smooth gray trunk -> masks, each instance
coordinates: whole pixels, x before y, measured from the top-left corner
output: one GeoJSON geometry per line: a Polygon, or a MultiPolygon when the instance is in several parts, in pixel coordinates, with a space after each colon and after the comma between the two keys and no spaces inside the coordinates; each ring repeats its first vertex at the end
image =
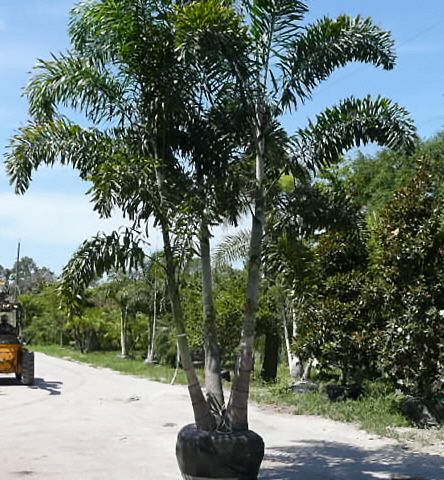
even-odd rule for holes
{"type": "Polygon", "coordinates": [[[167,213],[166,203],[164,199],[163,190],[165,184],[165,180],[162,173],[159,168],[156,168],[156,177],[160,200],[160,208],[159,221],[162,233],[166,266],[167,284],[171,305],[177,333],[177,338],[181,362],[187,378],[188,388],[193,410],[196,426],[201,429],[210,431],[213,427],[213,422],[209,408],[202,391],[192,360],[186,333],[183,312],[180,298],[179,291],[174,253],[172,248],[170,234],[170,228],[166,217],[167,213]]]}
{"type": "Polygon", "coordinates": [[[179,369],[180,360],[180,356],[179,347],[177,343],[176,345],[176,351],[175,370],[173,376],[170,383],[172,385],[175,383],[179,369]]]}
{"type": "Polygon", "coordinates": [[[292,371],[293,355],[291,351],[291,345],[288,333],[288,331],[287,316],[285,311],[285,307],[283,307],[283,311],[282,316],[283,324],[284,336],[287,359],[290,375],[292,375],[292,371]]]}
{"type": "Polygon", "coordinates": [[[120,335],[121,353],[121,357],[126,359],[127,355],[127,313],[126,308],[122,308],[121,310],[120,327],[120,335]]]}
{"type": "Polygon", "coordinates": [[[311,376],[311,372],[313,363],[313,359],[309,359],[306,363],[305,361],[305,365],[303,373],[302,378],[303,381],[307,381],[309,380],[311,376]]]}
{"type": "Polygon", "coordinates": [[[262,117],[258,116],[256,126],[256,185],[254,203],[254,212],[252,216],[252,226],[247,267],[247,283],[245,313],[240,345],[240,350],[235,372],[231,394],[227,410],[228,421],[233,431],[241,431],[248,430],[248,405],[250,378],[253,365],[253,353],[255,334],[256,315],[259,296],[262,242],[265,220],[265,199],[263,182],[264,176],[265,145],[262,131],[262,117]]]}
{"type": "MultiPolygon", "coordinates": [[[[285,345],[290,376],[294,379],[300,379],[303,375],[303,362],[295,353],[291,351],[291,344],[288,332],[288,328],[287,317],[285,310],[283,313],[283,323],[284,333],[285,345]]],[[[296,321],[295,323],[293,308],[292,310],[293,314],[292,325],[292,339],[294,339],[296,332],[296,321]]]]}
{"type": "Polygon", "coordinates": [[[155,277],[154,284],[154,288],[153,311],[153,318],[152,325],[148,325],[148,345],[147,356],[145,362],[148,363],[154,363],[155,347],[154,348],[156,331],[157,315],[157,281],[155,277]]]}
{"type": "Polygon", "coordinates": [[[205,384],[208,402],[210,406],[216,407],[220,413],[224,408],[224,399],[221,376],[220,349],[217,336],[216,323],[216,313],[214,305],[210,249],[210,233],[205,219],[202,219],[200,229],[200,241],[202,284],[203,308],[204,330],[205,370],[205,384]]]}

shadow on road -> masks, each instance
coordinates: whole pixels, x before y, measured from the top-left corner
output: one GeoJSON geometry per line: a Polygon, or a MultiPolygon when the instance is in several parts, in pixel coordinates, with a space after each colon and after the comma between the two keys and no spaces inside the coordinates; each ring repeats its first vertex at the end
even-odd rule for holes
{"type": "Polygon", "coordinates": [[[264,465],[259,476],[260,480],[330,480],[337,479],[370,480],[396,478],[400,475],[428,480],[444,480],[444,457],[433,455],[414,453],[403,450],[399,446],[387,447],[377,450],[365,450],[341,443],[331,442],[306,441],[300,442],[295,447],[276,447],[267,449],[264,459],[264,465]]]}
{"type": "Polygon", "coordinates": [[[46,391],[51,395],[60,395],[63,382],[59,381],[46,381],[45,379],[41,378],[36,378],[34,379],[34,383],[31,387],[30,385],[29,388],[34,389],[38,389],[46,391]]]}
{"type": "Polygon", "coordinates": [[[16,378],[10,377],[0,377],[0,385],[1,387],[6,386],[15,386],[19,384],[19,382],[16,378]]]}
{"type": "MultiPolygon", "coordinates": [[[[59,381],[46,381],[45,379],[36,377],[34,380],[34,384],[28,387],[32,389],[38,389],[47,391],[51,395],[60,395],[63,382],[59,381]]],[[[11,377],[0,378],[0,387],[9,386],[22,386],[21,382],[15,378],[11,377]]],[[[0,392],[0,396],[4,393],[0,392]]]]}

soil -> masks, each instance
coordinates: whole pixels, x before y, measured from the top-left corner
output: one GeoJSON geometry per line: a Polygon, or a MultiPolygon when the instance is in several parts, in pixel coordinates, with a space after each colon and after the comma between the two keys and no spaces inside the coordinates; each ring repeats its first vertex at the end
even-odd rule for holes
{"type": "MultiPolygon", "coordinates": [[[[141,480],[180,479],[175,457],[175,445],[177,433],[182,426],[193,421],[186,387],[162,384],[36,353],[36,384],[32,387],[21,386],[11,377],[0,377],[0,398],[3,440],[0,448],[1,480],[11,480],[22,478],[43,480],[141,480]]],[[[263,437],[267,449],[259,478],[270,480],[360,480],[383,479],[404,475],[432,480],[444,480],[444,449],[437,452],[429,447],[407,448],[396,440],[378,437],[359,430],[355,426],[309,416],[297,416],[251,406],[250,411],[250,427],[263,437]]]]}

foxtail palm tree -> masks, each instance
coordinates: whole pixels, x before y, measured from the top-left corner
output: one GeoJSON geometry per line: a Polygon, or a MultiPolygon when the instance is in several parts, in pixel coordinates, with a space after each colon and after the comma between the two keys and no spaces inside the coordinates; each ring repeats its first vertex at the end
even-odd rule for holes
{"type": "MultiPolygon", "coordinates": [[[[392,38],[369,19],[342,17],[304,24],[308,7],[305,2],[292,0],[251,0],[230,3],[223,0],[176,2],[141,0],[98,0],[80,3],[72,12],[70,28],[72,47],[68,53],[39,63],[26,91],[32,120],[13,138],[8,156],[8,172],[18,194],[27,191],[33,171],[41,165],[68,164],[79,170],[80,177],[92,182],[91,194],[95,210],[107,217],[118,207],[133,223],[133,228],[109,236],[101,235],[82,245],[64,271],[63,291],[72,291],[108,269],[139,265],[144,254],[140,242],[149,217],[153,215],[162,233],[169,292],[183,367],[186,371],[196,424],[206,431],[216,427],[193,367],[183,321],[179,280],[180,260],[192,228],[199,224],[205,285],[211,285],[208,250],[210,226],[229,210],[236,217],[237,208],[219,208],[219,200],[224,198],[224,184],[211,181],[215,172],[222,172],[225,182],[247,173],[242,193],[253,207],[252,224],[247,266],[248,276],[244,325],[240,351],[225,423],[233,430],[248,430],[247,408],[263,243],[268,196],[282,172],[297,169],[301,163],[317,168],[336,162],[347,148],[369,140],[395,148],[413,146],[414,129],[404,109],[384,98],[347,99],[324,113],[290,139],[279,124],[281,114],[295,110],[310,99],[316,87],[337,68],[356,60],[392,69],[395,61],[392,38]],[[83,112],[90,127],[81,127],[62,115],[63,106],[83,112]],[[229,138],[228,150],[216,155],[209,148],[229,138]],[[201,205],[211,192],[217,192],[211,203],[211,213],[201,205]],[[283,149],[275,149],[278,138],[287,138],[283,149]],[[231,159],[235,156],[242,168],[229,168],[231,159]],[[202,132],[212,133],[215,142],[202,139],[202,132]],[[239,151],[231,149],[231,140],[239,143],[239,151]],[[190,203],[190,198],[198,198],[199,204],[190,203]]],[[[215,362],[207,378],[215,379],[213,392],[221,391],[215,362]]],[[[213,325],[211,299],[207,296],[208,339],[213,325]]],[[[217,362],[217,350],[209,353],[217,362]]]]}
{"type": "MultiPolygon", "coordinates": [[[[162,233],[167,281],[182,363],[187,376],[196,424],[205,431],[213,428],[214,422],[193,366],[184,325],[179,282],[181,252],[188,239],[193,220],[182,194],[190,191],[192,181],[187,164],[188,157],[187,132],[196,121],[196,92],[202,91],[198,69],[191,68],[187,58],[180,56],[178,32],[180,3],[143,0],[100,0],[91,2],[81,2],[72,10],[70,26],[72,48],[67,54],[55,55],[51,60],[39,62],[25,92],[29,102],[32,119],[13,139],[8,157],[8,171],[18,193],[24,193],[30,184],[32,171],[43,165],[64,164],[78,169],[81,178],[92,182],[91,193],[94,209],[103,217],[109,217],[118,207],[133,224],[132,228],[109,235],[100,234],[82,245],[64,269],[61,290],[75,302],[75,294],[96,276],[108,271],[140,265],[144,257],[142,242],[149,217],[153,216],[162,233]],[[83,127],[67,119],[60,111],[64,106],[82,112],[90,128],[83,127]]],[[[221,45],[234,45],[238,31],[242,31],[238,16],[229,7],[213,2],[220,8],[213,18],[219,28],[213,30],[213,41],[221,45]]]]}
{"type": "MultiPolygon", "coordinates": [[[[310,99],[316,87],[334,71],[350,62],[365,62],[389,70],[394,67],[395,59],[393,44],[390,34],[380,29],[369,18],[341,16],[335,19],[324,18],[312,24],[303,23],[308,10],[307,2],[298,0],[247,0],[238,4],[244,17],[252,47],[248,57],[250,75],[241,81],[242,89],[239,96],[244,103],[245,110],[251,114],[249,121],[252,143],[251,147],[255,160],[255,171],[252,198],[253,206],[251,234],[247,266],[248,278],[247,282],[245,316],[239,357],[228,408],[228,418],[233,430],[248,430],[248,401],[250,373],[252,369],[255,322],[260,281],[261,254],[267,208],[267,192],[272,184],[283,171],[291,169],[285,158],[270,158],[268,154],[267,133],[272,130],[284,112],[293,111],[310,99]]],[[[319,116],[316,123],[310,123],[307,128],[299,130],[294,141],[297,148],[297,160],[318,167],[336,162],[346,150],[355,145],[372,141],[391,147],[413,147],[415,130],[405,110],[386,99],[360,99],[349,98],[319,116]]]]}

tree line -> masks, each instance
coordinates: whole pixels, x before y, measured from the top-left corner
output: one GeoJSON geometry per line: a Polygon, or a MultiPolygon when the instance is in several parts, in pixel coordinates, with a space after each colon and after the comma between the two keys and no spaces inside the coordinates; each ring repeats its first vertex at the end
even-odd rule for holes
{"type": "MultiPolygon", "coordinates": [[[[419,144],[415,155],[405,156],[382,151],[375,156],[358,154],[353,160],[346,160],[337,168],[324,171],[322,176],[301,181],[289,176],[281,178],[276,206],[267,218],[268,233],[263,252],[264,277],[259,299],[255,352],[261,378],[265,381],[276,381],[278,363],[286,363],[294,377],[309,377],[312,360],[316,359],[318,376],[337,374],[343,383],[357,383],[383,377],[406,393],[430,397],[440,390],[443,379],[444,298],[442,265],[444,250],[442,187],[443,135],[419,144]]],[[[83,352],[94,350],[119,350],[122,357],[135,356],[144,361],[175,365],[177,347],[166,283],[166,267],[162,252],[155,252],[148,257],[144,267],[129,274],[115,272],[86,290],[76,314],[60,307],[59,286],[54,282],[20,296],[25,308],[26,332],[35,342],[71,344],[83,352]]],[[[213,253],[214,300],[217,313],[217,333],[220,339],[221,368],[233,369],[245,300],[246,268],[234,268],[245,260],[248,234],[241,232],[222,241],[213,253]]],[[[203,364],[203,334],[204,326],[200,264],[192,255],[184,266],[180,281],[180,293],[192,356],[196,365],[203,364]]]]}

